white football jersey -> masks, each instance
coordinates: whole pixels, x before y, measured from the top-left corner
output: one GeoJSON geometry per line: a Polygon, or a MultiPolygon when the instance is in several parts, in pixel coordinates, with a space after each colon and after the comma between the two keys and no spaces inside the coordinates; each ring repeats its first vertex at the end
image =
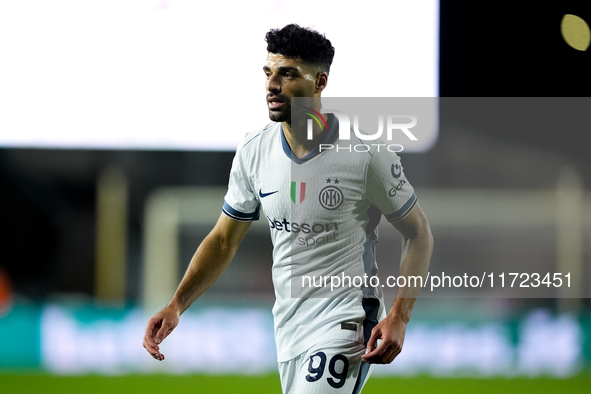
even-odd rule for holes
{"type": "Polygon", "coordinates": [[[369,286],[368,279],[377,274],[378,269],[375,259],[375,245],[377,241],[377,226],[382,214],[392,223],[404,218],[418,202],[413,189],[404,176],[399,157],[374,141],[367,145],[367,151],[357,151],[351,146],[363,144],[362,140],[339,141],[337,118],[329,114],[329,129],[322,132],[320,140],[332,145],[333,149],[315,149],[301,160],[294,156],[284,136],[281,123],[271,123],[260,131],[249,134],[238,149],[232,165],[228,190],[222,211],[234,220],[249,221],[260,219],[261,209],[268,222],[274,249],[272,273],[276,299],[273,310],[279,362],[290,360],[323,340],[346,339],[363,343],[368,337],[370,328],[385,316],[381,285],[377,287],[369,286]],[[338,287],[334,276],[342,280],[338,287]]]}

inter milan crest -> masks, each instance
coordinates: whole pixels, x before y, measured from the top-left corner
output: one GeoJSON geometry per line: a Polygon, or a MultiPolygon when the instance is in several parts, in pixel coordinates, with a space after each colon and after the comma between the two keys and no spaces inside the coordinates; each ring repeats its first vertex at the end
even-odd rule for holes
{"type": "Polygon", "coordinates": [[[305,198],[306,190],[306,184],[305,182],[301,182],[291,181],[290,195],[292,202],[298,205],[302,204],[305,198]]]}
{"type": "MultiPolygon", "coordinates": [[[[341,206],[344,199],[342,191],[338,187],[330,185],[332,186],[327,186],[321,190],[319,197],[319,201],[322,207],[328,210],[334,210],[341,206]]],[[[338,184],[340,180],[336,179],[327,178],[325,182],[330,183],[338,184]]]]}

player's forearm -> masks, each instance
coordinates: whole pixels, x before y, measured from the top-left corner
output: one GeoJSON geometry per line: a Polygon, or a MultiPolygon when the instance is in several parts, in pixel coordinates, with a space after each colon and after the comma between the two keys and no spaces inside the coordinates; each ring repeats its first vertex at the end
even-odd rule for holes
{"type": "Polygon", "coordinates": [[[209,234],[203,241],[193,256],[182,280],[169,305],[177,310],[180,315],[220,277],[229,264],[237,250],[237,246],[231,244],[221,236],[214,234],[209,234]]]}
{"type": "Polygon", "coordinates": [[[433,238],[428,223],[423,226],[410,238],[404,239],[403,244],[402,263],[401,261],[400,275],[406,278],[406,286],[399,288],[396,299],[390,310],[390,315],[400,318],[405,322],[408,322],[416,299],[421,289],[421,285],[426,278],[428,271],[433,248],[433,238]],[[421,280],[415,279],[419,277],[423,278],[421,280]]]}

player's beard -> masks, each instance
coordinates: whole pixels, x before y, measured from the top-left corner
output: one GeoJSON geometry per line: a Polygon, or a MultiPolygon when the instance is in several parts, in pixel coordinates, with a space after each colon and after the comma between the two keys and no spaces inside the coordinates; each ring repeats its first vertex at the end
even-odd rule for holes
{"type": "Polygon", "coordinates": [[[286,122],[291,123],[291,104],[285,101],[283,107],[281,111],[275,111],[269,110],[269,117],[271,121],[278,122],[286,122]]]}
{"type": "Polygon", "coordinates": [[[270,119],[274,122],[286,122],[291,123],[291,109],[288,105],[286,108],[281,111],[273,111],[269,110],[269,119],[270,119]]]}

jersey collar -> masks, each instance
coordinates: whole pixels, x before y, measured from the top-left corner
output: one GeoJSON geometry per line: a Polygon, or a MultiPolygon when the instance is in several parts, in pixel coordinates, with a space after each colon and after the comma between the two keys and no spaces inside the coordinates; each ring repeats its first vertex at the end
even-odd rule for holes
{"type": "Polygon", "coordinates": [[[280,128],[281,140],[284,153],[293,161],[298,164],[304,163],[321,153],[319,146],[321,144],[330,144],[334,142],[338,135],[338,120],[334,114],[330,113],[326,115],[330,127],[320,133],[319,138],[320,143],[305,156],[299,159],[292,151],[291,148],[284,135],[282,124],[280,124],[280,128]]]}

